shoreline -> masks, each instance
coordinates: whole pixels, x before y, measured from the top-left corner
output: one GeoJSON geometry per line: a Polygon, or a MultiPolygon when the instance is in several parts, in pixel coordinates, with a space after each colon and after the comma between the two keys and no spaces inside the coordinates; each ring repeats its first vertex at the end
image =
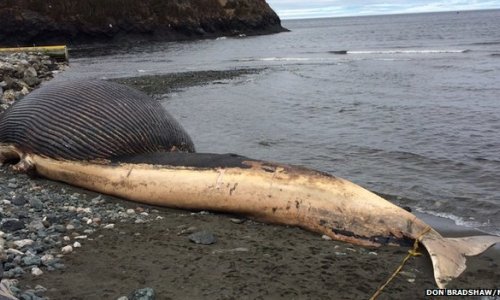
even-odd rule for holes
{"type": "MultiPolygon", "coordinates": [[[[226,215],[147,206],[42,179],[29,179],[26,175],[14,174],[3,166],[0,170],[0,178],[5,184],[0,186],[0,197],[3,219],[16,219],[23,222],[26,228],[4,234],[5,250],[11,249],[10,264],[17,260],[26,273],[20,276],[20,293],[30,293],[53,299],[117,299],[141,288],[152,287],[159,299],[199,298],[208,299],[271,299],[369,298],[399,264],[410,248],[404,247],[385,247],[370,249],[339,242],[323,240],[319,235],[296,228],[264,224],[226,215]],[[198,245],[189,241],[188,234],[207,229],[219,239],[214,245],[198,245]],[[52,255],[52,259],[31,265],[25,264],[24,257],[52,255]],[[28,238],[36,236],[33,244],[14,248],[13,240],[21,236],[28,238]],[[35,265],[44,272],[40,275],[29,275],[35,265]],[[72,246],[71,252],[62,255],[62,247],[72,246]],[[82,247],[72,247],[79,243],[82,247]]],[[[115,79],[153,93],[168,93],[172,90],[230,79],[260,70],[243,70],[176,73],[150,77],[115,79]],[[153,80],[163,80],[163,90],[153,80]]],[[[424,298],[425,289],[436,289],[428,254],[412,258],[401,274],[388,286],[379,299],[424,298]]],[[[494,247],[478,257],[468,259],[468,267],[464,274],[450,284],[449,288],[497,288],[499,252],[494,247]]],[[[445,219],[428,215],[430,222],[438,231],[457,236],[470,235],[471,231],[449,224],[445,219]]]]}

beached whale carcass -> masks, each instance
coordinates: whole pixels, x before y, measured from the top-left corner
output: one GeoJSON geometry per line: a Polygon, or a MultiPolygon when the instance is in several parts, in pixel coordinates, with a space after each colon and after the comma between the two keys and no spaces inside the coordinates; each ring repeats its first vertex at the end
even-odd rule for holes
{"type": "Polygon", "coordinates": [[[437,286],[442,287],[465,270],[465,256],[479,254],[500,240],[498,236],[479,236],[460,238],[445,238],[414,215],[352,182],[321,172],[301,167],[256,160],[229,154],[196,154],[191,139],[181,126],[154,100],[144,94],[122,85],[104,81],[70,81],[50,84],[35,91],[17,103],[0,116],[0,162],[16,162],[14,168],[23,172],[34,172],[44,177],[131,200],[149,204],[188,209],[208,210],[241,214],[260,221],[297,226],[327,235],[334,239],[366,246],[397,243],[410,239],[419,239],[431,256],[437,286]]]}

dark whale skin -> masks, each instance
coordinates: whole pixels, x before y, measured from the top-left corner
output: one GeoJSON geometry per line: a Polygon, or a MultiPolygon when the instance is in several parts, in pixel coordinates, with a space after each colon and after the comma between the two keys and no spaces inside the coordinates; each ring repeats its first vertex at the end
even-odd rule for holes
{"type": "Polygon", "coordinates": [[[192,140],[179,123],[155,100],[143,93],[121,84],[100,80],[73,80],[63,82],[51,83],[36,90],[13,105],[0,116],[0,143],[11,144],[28,153],[38,154],[57,159],[80,160],[108,159],[114,157],[141,153],[178,151],[185,152],[195,152],[192,140]]]}

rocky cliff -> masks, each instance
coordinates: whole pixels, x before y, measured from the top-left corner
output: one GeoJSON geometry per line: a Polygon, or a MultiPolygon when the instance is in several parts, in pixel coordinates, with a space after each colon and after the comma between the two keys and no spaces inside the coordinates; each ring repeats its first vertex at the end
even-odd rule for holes
{"type": "Polygon", "coordinates": [[[249,35],[273,33],[284,31],[280,23],[280,19],[264,0],[0,0],[0,46],[14,46],[60,44],[81,44],[99,42],[118,42],[142,40],[176,40],[206,38],[227,35],[249,35]]]}

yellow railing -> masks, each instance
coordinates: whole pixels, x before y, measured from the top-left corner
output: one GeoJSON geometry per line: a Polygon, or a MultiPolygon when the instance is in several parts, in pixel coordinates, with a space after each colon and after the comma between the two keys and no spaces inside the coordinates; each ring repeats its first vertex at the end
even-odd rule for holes
{"type": "Polygon", "coordinates": [[[44,54],[59,60],[63,60],[68,61],[68,51],[66,45],[58,45],[56,46],[45,46],[23,47],[0,48],[0,53],[4,53],[27,52],[40,52],[44,54]]]}

